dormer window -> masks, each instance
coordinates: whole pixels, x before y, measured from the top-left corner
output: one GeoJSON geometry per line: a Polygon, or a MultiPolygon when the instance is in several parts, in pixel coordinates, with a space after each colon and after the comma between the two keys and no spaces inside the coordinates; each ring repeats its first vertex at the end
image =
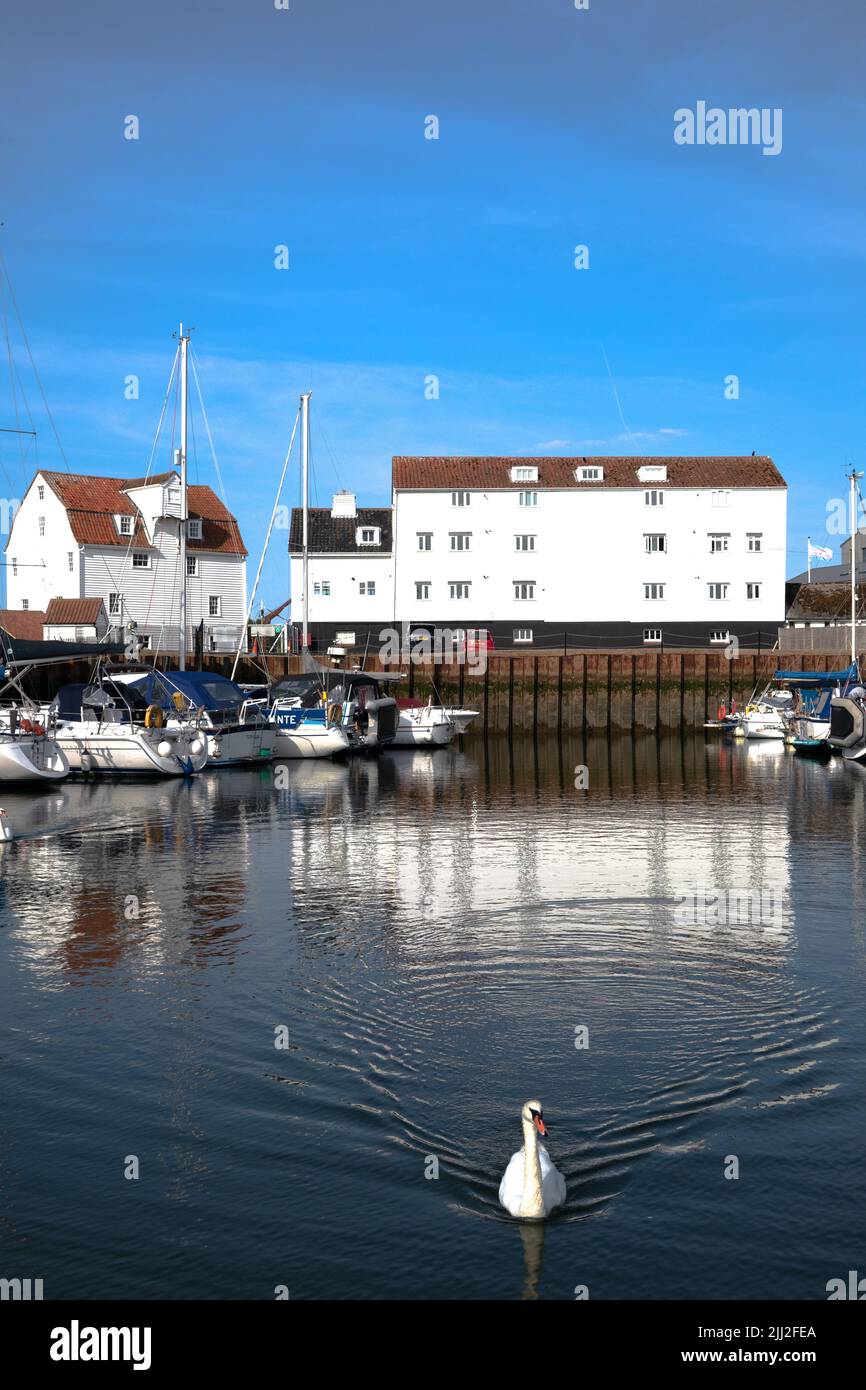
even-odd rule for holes
{"type": "Polygon", "coordinates": [[[356,543],[360,546],[377,546],[381,544],[381,528],[377,527],[358,527],[356,530],[356,543]]]}
{"type": "Polygon", "coordinates": [[[187,522],[187,531],[189,540],[202,540],[202,520],[199,518],[189,518],[187,522]]]}
{"type": "Polygon", "coordinates": [[[646,464],[640,466],[637,471],[638,479],[641,483],[654,482],[662,482],[667,481],[667,465],[646,464]]]}
{"type": "Polygon", "coordinates": [[[514,465],[510,471],[511,482],[538,482],[538,466],[514,465]]]}
{"type": "Polygon", "coordinates": [[[604,471],[602,466],[594,465],[581,465],[575,472],[575,480],[581,482],[599,482],[604,480],[604,471]]]}
{"type": "Polygon", "coordinates": [[[133,518],[129,515],[118,515],[116,518],[117,528],[120,535],[125,536],[131,536],[133,531],[133,518]]]}

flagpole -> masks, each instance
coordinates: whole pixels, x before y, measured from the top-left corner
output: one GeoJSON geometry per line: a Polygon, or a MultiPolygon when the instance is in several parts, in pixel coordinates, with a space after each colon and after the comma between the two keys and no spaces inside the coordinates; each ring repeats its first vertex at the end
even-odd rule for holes
{"type": "Polygon", "coordinates": [[[811,584],[811,538],[807,536],[807,582],[811,584]]]}

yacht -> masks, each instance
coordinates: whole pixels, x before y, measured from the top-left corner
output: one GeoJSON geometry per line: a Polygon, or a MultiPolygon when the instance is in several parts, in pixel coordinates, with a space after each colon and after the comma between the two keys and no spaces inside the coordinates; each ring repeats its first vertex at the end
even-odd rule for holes
{"type": "Polygon", "coordinates": [[[167,725],[164,706],[127,682],[117,680],[110,674],[100,671],[93,683],[72,683],[61,687],[50,706],[43,713],[43,719],[52,719],[56,725],[55,740],[67,759],[71,771],[86,774],[184,776],[199,772],[207,760],[206,737],[194,723],[177,722],[173,727],[167,725]]]}
{"type": "Polygon", "coordinates": [[[146,666],[112,672],[112,679],[142,694],[147,705],[160,705],[165,715],[164,727],[170,731],[194,723],[206,741],[208,766],[228,766],[268,760],[275,756],[278,734],[257,701],[251,700],[240,686],[218,673],[205,671],[156,671],[146,666]]]}

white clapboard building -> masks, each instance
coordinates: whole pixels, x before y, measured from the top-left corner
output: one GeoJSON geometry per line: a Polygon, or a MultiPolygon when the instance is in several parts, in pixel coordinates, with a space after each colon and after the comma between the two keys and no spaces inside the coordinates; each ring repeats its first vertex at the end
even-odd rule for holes
{"type": "MultiPolygon", "coordinates": [[[[394,600],[394,564],[391,508],[357,508],[355,494],[345,491],[335,494],[330,508],[308,509],[309,601],[310,630],[316,647],[323,649],[330,646],[378,648],[378,632],[393,622],[394,600]]],[[[299,629],[303,620],[304,595],[303,572],[303,518],[301,508],[292,512],[289,546],[293,626],[299,629]]]]}
{"type": "MultiPolygon", "coordinates": [[[[394,457],[392,467],[392,510],[357,510],[342,552],[337,550],[334,509],[322,532],[311,522],[309,618],[314,641],[320,648],[344,634],[390,624],[413,631],[491,632],[497,647],[712,647],[737,637],[744,646],[772,645],[785,614],[786,484],[771,458],[753,455],[730,457],[394,457]],[[380,519],[364,528],[361,517],[380,519]]],[[[293,624],[300,620],[298,571],[293,560],[293,624]]],[[[300,513],[293,516],[292,551],[299,550],[300,513]]]]}
{"type": "MultiPolygon", "coordinates": [[[[179,474],[172,471],[144,478],[125,479],[55,472],[39,472],[33,479],[14,518],[6,548],[7,600],[9,610],[43,610],[50,615],[52,600],[101,599],[110,628],[127,630],[133,622],[141,646],[176,651],[179,633],[181,488],[179,474]]],[[[188,486],[187,587],[187,641],[203,621],[205,649],[232,648],[246,616],[246,553],[236,520],[208,486],[188,486]]],[[[64,624],[73,630],[81,623],[64,624]]]]}

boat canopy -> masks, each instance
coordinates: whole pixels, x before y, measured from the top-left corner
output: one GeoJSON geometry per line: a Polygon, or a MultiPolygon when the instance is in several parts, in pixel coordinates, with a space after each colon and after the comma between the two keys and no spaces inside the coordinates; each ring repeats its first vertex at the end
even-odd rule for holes
{"type": "Polygon", "coordinates": [[[828,689],[855,680],[859,680],[859,674],[857,664],[853,663],[844,670],[823,672],[807,671],[788,671],[782,670],[775,672],[773,680],[791,685],[811,686],[828,689]]]}
{"type": "Polygon", "coordinates": [[[248,699],[246,692],[234,682],[218,673],[203,671],[152,671],[142,672],[140,679],[130,683],[137,689],[145,692],[148,702],[168,706],[171,702],[171,695],[176,691],[183,695],[193,708],[203,707],[210,711],[234,711],[248,699]]]}

